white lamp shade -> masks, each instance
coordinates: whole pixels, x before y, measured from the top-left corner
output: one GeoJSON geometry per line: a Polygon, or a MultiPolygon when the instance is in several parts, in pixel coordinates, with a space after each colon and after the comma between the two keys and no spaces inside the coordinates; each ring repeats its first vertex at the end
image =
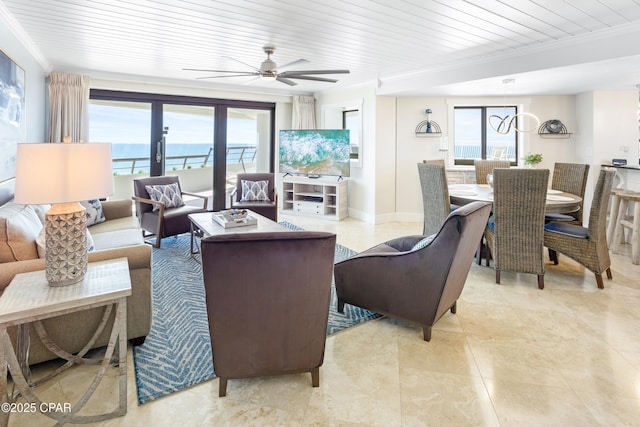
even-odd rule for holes
{"type": "Polygon", "coordinates": [[[49,204],[74,202],[104,197],[113,194],[111,143],[27,143],[18,145],[17,149],[15,195],[15,202],[22,204],[49,204]]]}

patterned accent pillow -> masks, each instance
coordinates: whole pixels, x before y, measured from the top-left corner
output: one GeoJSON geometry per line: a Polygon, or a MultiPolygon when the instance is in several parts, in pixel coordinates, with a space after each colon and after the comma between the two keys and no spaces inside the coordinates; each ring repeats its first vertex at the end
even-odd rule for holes
{"type": "MultiPolygon", "coordinates": [[[[170,208],[184,206],[184,201],[183,201],[178,183],[171,183],[173,184],[161,185],[148,185],[144,187],[152,200],[156,201],[163,202],[166,208],[170,208]]],[[[159,206],[154,204],[153,210],[155,211],[159,210],[159,206]]]]}
{"type": "Polygon", "coordinates": [[[270,201],[270,198],[268,196],[268,181],[264,180],[260,181],[255,181],[242,180],[241,183],[242,189],[242,193],[241,202],[250,201],[270,201]]]}
{"type": "Polygon", "coordinates": [[[94,200],[81,201],[80,203],[86,210],[86,225],[89,226],[106,221],[101,203],[99,199],[92,199],[94,200]]]}
{"type": "Polygon", "coordinates": [[[411,251],[413,251],[421,249],[425,247],[430,243],[433,241],[436,236],[436,234],[432,234],[432,235],[426,237],[422,239],[414,245],[411,249],[411,251]]]}

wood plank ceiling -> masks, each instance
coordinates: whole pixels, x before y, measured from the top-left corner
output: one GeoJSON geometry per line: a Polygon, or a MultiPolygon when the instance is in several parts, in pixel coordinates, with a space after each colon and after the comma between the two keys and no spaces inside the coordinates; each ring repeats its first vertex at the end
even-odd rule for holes
{"type": "MultiPolygon", "coordinates": [[[[310,61],[303,69],[350,69],[352,74],[336,76],[338,84],[299,81],[294,88],[277,82],[246,82],[252,78],[242,77],[197,81],[204,86],[243,84],[245,88],[274,86],[288,93],[321,91],[328,88],[349,86],[371,81],[382,83],[445,70],[449,76],[460,75],[442,84],[461,83],[483,77],[464,74],[475,64],[500,61],[560,47],[571,48],[572,43],[583,42],[618,34],[630,34],[640,30],[640,0],[327,0],[321,1],[289,0],[0,0],[0,4],[25,32],[46,59],[51,70],[85,73],[95,76],[130,76],[134,78],[174,79],[195,82],[195,78],[210,74],[181,70],[187,68],[251,70],[238,61],[258,67],[265,57],[261,47],[270,43],[277,48],[272,60],[281,65],[302,58],[310,61]]],[[[639,56],[640,48],[629,45],[616,55],[622,58],[639,56]]],[[[570,66],[580,62],[593,62],[581,58],[557,60],[558,66],[570,66]]],[[[593,61],[619,59],[603,52],[593,52],[593,61]]],[[[536,70],[536,65],[521,66],[521,73],[536,70]]],[[[428,89],[429,83],[424,81],[415,93],[428,89]]]]}

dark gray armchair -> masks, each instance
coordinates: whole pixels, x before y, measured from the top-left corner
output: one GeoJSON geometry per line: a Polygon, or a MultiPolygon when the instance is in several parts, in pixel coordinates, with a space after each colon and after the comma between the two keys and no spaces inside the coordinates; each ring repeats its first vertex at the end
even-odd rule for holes
{"type": "Polygon", "coordinates": [[[190,222],[187,215],[194,213],[207,212],[207,197],[194,193],[190,193],[182,191],[180,185],[178,176],[157,176],[138,179],[133,179],[134,191],[134,195],[132,198],[135,202],[136,215],[145,234],[155,235],[156,239],[154,245],[156,248],[160,248],[162,238],[186,233],[190,231],[190,222]],[[145,186],[163,186],[177,184],[180,196],[188,195],[202,199],[202,208],[185,204],[174,207],[167,207],[165,203],[152,199],[145,186]]]}
{"type": "Polygon", "coordinates": [[[491,210],[491,203],[473,202],[457,209],[449,215],[431,242],[424,236],[409,236],[396,239],[378,245],[335,265],[335,280],[339,312],[343,312],[345,302],[382,314],[420,325],[423,329],[424,340],[430,341],[432,325],[448,310],[455,314],[457,300],[460,296],[491,210]]]}
{"type": "Polygon", "coordinates": [[[203,239],[201,243],[203,275],[215,373],[220,379],[218,396],[226,396],[227,379],[245,378],[307,372],[311,373],[313,387],[319,386],[319,368],[323,363],[329,308],[336,237],[333,233],[302,231],[284,231],[265,233],[238,233],[212,236],[203,239]]]}
{"type": "Polygon", "coordinates": [[[275,189],[275,175],[272,173],[241,173],[237,175],[236,183],[236,187],[233,191],[230,197],[230,208],[235,209],[249,209],[276,222],[277,220],[277,193],[275,189]],[[269,200],[242,200],[243,192],[242,181],[250,181],[252,182],[267,181],[267,185],[266,196],[269,200]]]}

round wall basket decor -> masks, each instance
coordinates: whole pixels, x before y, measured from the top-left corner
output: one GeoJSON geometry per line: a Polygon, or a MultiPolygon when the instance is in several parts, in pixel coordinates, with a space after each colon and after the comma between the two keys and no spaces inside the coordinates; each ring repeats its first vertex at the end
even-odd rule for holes
{"type": "Polygon", "coordinates": [[[545,138],[568,138],[572,135],[568,131],[565,125],[559,120],[555,119],[546,121],[539,126],[538,131],[538,136],[545,138]]]}
{"type": "Polygon", "coordinates": [[[562,130],[564,126],[560,120],[550,120],[545,123],[545,127],[548,132],[551,133],[560,133],[562,130]]]}

